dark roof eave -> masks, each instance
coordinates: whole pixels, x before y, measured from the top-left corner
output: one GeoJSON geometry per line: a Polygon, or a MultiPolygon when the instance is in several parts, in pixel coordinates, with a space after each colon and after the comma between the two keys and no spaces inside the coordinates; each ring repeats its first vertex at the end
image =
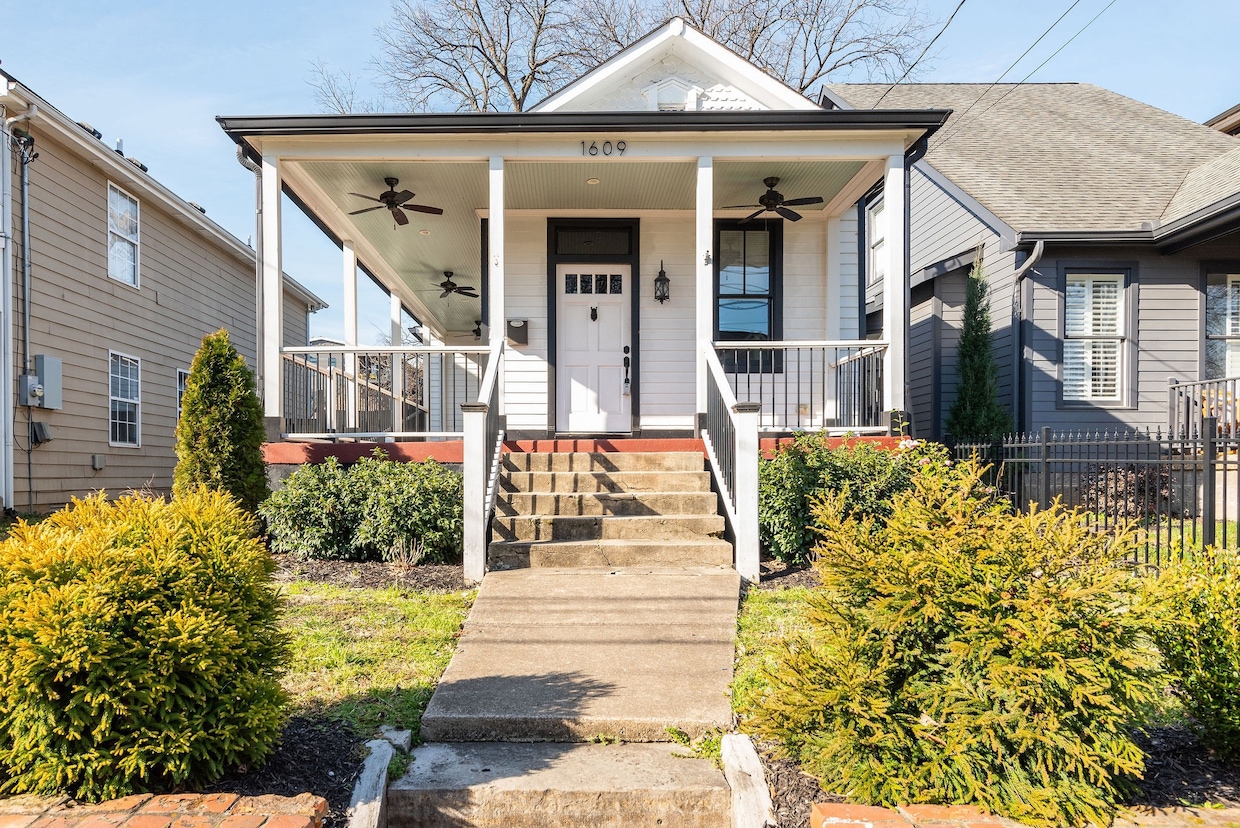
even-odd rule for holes
{"type": "Polygon", "coordinates": [[[1017,246],[1030,245],[1040,241],[1050,244],[1075,246],[1101,244],[1154,244],[1154,230],[1146,229],[1134,230],[1074,231],[1021,231],[1017,233],[1017,246]]]}
{"type": "Polygon", "coordinates": [[[215,119],[238,145],[248,137],[319,135],[437,134],[477,134],[595,132],[622,130],[649,132],[688,132],[793,130],[825,131],[838,130],[891,129],[923,130],[926,137],[941,128],[951,111],[945,110],[833,110],[769,111],[683,112],[495,113],[451,113],[261,116],[220,116],[215,119]]]}
{"type": "Polygon", "coordinates": [[[1164,253],[1174,253],[1192,246],[1212,240],[1240,229],[1240,192],[1158,229],[1155,241],[1164,253]]]}

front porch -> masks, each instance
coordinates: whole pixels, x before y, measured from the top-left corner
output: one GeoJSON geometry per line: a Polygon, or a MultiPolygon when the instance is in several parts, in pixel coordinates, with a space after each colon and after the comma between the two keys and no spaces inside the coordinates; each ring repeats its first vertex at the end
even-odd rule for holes
{"type": "Polygon", "coordinates": [[[884,435],[905,411],[905,211],[907,154],[943,116],[939,113],[817,112],[596,113],[468,116],[344,116],[310,119],[223,119],[226,130],[262,162],[263,261],[260,386],[270,439],[303,442],[460,442],[465,479],[467,577],[477,580],[484,573],[486,539],[503,441],[571,436],[701,439],[735,539],[737,568],[747,578],[757,578],[756,467],[760,438],[807,430],[884,435]],[[341,246],[346,341],[301,348],[281,348],[281,200],[285,190],[341,246]],[[391,329],[387,344],[360,341],[357,307],[358,272],[370,274],[389,293],[391,329]],[[865,311],[865,271],[882,284],[882,328],[865,311]],[[882,199],[883,209],[868,221],[863,203],[882,199]]]}

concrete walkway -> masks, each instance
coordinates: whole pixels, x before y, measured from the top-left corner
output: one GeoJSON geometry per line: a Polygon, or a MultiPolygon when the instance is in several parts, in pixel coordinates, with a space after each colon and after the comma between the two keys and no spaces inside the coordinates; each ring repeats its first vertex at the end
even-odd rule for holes
{"type": "Polygon", "coordinates": [[[644,568],[527,569],[487,574],[454,655],[422,719],[422,737],[429,741],[579,742],[599,738],[636,742],[667,741],[666,727],[676,726],[695,736],[712,727],[728,729],[732,723],[728,688],[731,680],[740,578],[732,568],[644,568]]]}

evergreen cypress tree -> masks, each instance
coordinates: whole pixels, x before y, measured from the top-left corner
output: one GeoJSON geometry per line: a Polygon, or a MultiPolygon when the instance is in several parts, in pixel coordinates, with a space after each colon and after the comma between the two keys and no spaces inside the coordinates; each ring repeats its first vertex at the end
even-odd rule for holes
{"type": "Polygon", "coordinates": [[[987,289],[980,247],[969,275],[961,336],[958,345],[958,374],[957,395],[950,411],[946,426],[947,433],[958,439],[979,437],[988,438],[1001,434],[1010,428],[1010,417],[998,401],[998,371],[992,350],[990,320],[987,299],[987,289]]]}
{"type": "Polygon", "coordinates": [[[269,493],[261,446],[265,437],[262,409],[255,391],[255,376],[230,341],[226,330],[222,329],[205,337],[193,361],[182,403],[182,414],[176,430],[176,450],[178,461],[174,474],[174,495],[180,495],[201,485],[231,493],[245,509],[253,512],[269,493]]]}

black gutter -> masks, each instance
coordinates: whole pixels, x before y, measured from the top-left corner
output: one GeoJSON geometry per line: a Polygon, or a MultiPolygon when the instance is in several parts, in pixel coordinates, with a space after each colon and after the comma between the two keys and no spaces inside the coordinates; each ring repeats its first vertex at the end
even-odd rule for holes
{"type": "Polygon", "coordinates": [[[1192,246],[1213,240],[1230,233],[1240,228],[1240,192],[1159,228],[1156,234],[1156,242],[1161,250],[1166,253],[1175,253],[1192,246]]]}
{"type": "Polygon", "coordinates": [[[809,130],[920,129],[928,136],[941,128],[951,111],[945,110],[806,110],[798,111],[685,112],[489,113],[440,113],[336,115],[248,116],[218,116],[216,120],[234,141],[241,144],[245,137],[346,134],[474,134],[600,132],[621,130],[643,132],[685,132],[809,130]]]}
{"type": "Polygon", "coordinates": [[[1047,244],[1081,246],[1103,244],[1153,244],[1155,240],[1154,231],[1147,229],[1137,230],[1092,231],[1022,231],[1017,233],[1017,246],[1031,246],[1041,240],[1047,244]]]}

